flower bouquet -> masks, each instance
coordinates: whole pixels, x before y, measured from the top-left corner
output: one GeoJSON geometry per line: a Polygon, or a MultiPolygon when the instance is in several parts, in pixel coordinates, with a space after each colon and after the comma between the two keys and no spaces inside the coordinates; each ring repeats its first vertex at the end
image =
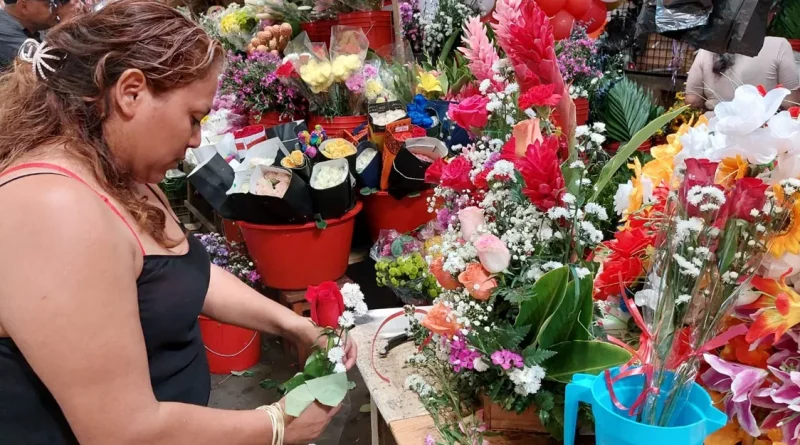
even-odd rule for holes
{"type": "MultiPolygon", "coordinates": [[[[701,356],[722,346],[747,332],[746,340],[752,341],[774,333],[777,341],[791,326],[791,303],[783,283],[754,277],[760,270],[765,252],[775,252],[787,225],[787,216],[795,206],[800,180],[794,179],[798,174],[780,160],[793,158],[794,143],[788,135],[800,130],[800,124],[787,112],[776,114],[788,91],[779,88],[768,93],[749,85],[738,88],[733,101],[720,103],[711,122],[702,121],[694,127],[683,126],[680,137],[668,137],[669,145],[654,148],[655,159],[643,166],[635,165],[635,179],[621,188],[619,199],[627,196],[626,227],[616,237],[613,253],[606,259],[595,282],[596,296],[619,295],[627,287],[643,286],[634,294],[635,306],[628,302],[629,307],[642,317],[635,317],[642,333],[636,356],[645,379],[642,395],[628,410],[644,424],[666,426],[685,401],[687,389],[697,376],[701,356]],[[743,324],[726,330],[725,321],[738,297],[753,287],[763,294],[756,301],[739,309],[754,311],[755,322],[748,330],[743,324]],[[675,379],[667,391],[662,387],[665,377],[672,374],[675,379]]],[[[737,396],[725,403],[729,413],[743,413],[739,419],[749,431],[757,430],[754,422],[732,403],[752,401],[748,394],[737,392],[737,396]]],[[[725,385],[722,376],[711,374],[706,382],[715,390],[725,385]]],[[[716,371],[730,374],[734,371],[712,358],[709,363],[716,371]]]]}
{"type": "Polygon", "coordinates": [[[424,242],[417,238],[409,235],[403,235],[393,230],[383,230],[378,240],[371,250],[371,257],[376,263],[376,279],[378,286],[385,286],[390,288],[404,304],[410,304],[422,306],[438,297],[441,290],[434,276],[428,272],[428,265],[423,255],[425,247],[424,242]]]}
{"type": "Polygon", "coordinates": [[[258,288],[260,276],[254,267],[253,263],[248,256],[243,245],[229,243],[224,236],[218,233],[210,233],[206,234],[195,234],[195,236],[202,244],[209,255],[212,263],[228,271],[245,283],[254,288],[258,288]]]}
{"type": "Polygon", "coordinates": [[[250,7],[232,3],[219,16],[218,28],[219,36],[226,41],[238,51],[244,51],[252,38],[258,27],[259,21],[254,10],[250,7]]]}
{"type": "Polygon", "coordinates": [[[349,332],[354,326],[356,317],[366,315],[368,309],[363,300],[364,296],[357,284],[351,283],[344,284],[341,289],[333,282],[325,282],[317,286],[308,287],[306,298],[311,306],[311,319],[318,326],[322,328],[319,341],[315,344],[303,370],[277,388],[285,395],[285,413],[296,418],[312,403],[317,402],[328,407],[336,407],[344,400],[349,390],[354,388],[355,384],[348,381],[344,364],[345,352],[344,348],[349,332]]]}

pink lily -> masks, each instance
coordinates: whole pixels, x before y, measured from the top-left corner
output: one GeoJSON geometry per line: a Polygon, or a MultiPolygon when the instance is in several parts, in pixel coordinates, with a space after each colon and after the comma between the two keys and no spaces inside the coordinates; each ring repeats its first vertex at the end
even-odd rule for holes
{"type": "Polygon", "coordinates": [[[707,388],[722,393],[731,393],[726,396],[725,403],[726,413],[730,419],[736,417],[743,430],[753,437],[759,437],[761,433],[751,409],[752,399],[757,391],[761,388],[769,374],[766,370],[727,362],[712,354],[704,354],[705,361],[712,367],[700,377],[707,388]]]}

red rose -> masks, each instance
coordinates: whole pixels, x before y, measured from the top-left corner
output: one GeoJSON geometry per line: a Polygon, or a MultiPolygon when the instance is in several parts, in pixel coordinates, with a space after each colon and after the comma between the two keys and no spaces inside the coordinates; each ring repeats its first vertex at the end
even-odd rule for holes
{"type": "Polygon", "coordinates": [[[487,97],[479,95],[474,95],[456,104],[450,104],[448,112],[448,116],[461,127],[467,130],[478,129],[485,127],[488,121],[488,112],[486,107],[489,102],[487,97]]]}
{"type": "Polygon", "coordinates": [[[626,230],[615,233],[614,239],[604,243],[606,247],[612,251],[608,258],[609,261],[616,261],[634,257],[641,257],[645,255],[645,250],[648,246],[652,245],[654,240],[641,228],[636,228],[632,230],[626,230]]]}
{"type": "Polygon", "coordinates": [[[306,300],[310,303],[312,321],[321,327],[327,327],[337,329],[339,325],[338,321],[345,309],[342,295],[336,283],[329,281],[323,283],[318,286],[309,286],[306,295],[306,300]]]}
{"type": "Polygon", "coordinates": [[[554,137],[547,137],[541,143],[537,141],[530,145],[524,157],[518,159],[516,165],[525,183],[523,193],[542,211],[546,211],[559,203],[565,184],[557,154],[558,146],[558,140],[554,137]]]}
{"type": "Polygon", "coordinates": [[[441,185],[458,191],[473,190],[473,184],[470,178],[470,172],[472,168],[472,163],[463,156],[458,156],[450,161],[442,170],[441,179],[441,185]]]}
{"type": "Polygon", "coordinates": [[[276,69],[275,73],[276,77],[283,79],[291,77],[295,74],[295,69],[291,62],[284,62],[281,66],[276,69]]]}
{"type": "Polygon", "coordinates": [[[765,193],[768,187],[761,179],[748,177],[736,181],[728,199],[729,209],[729,217],[741,219],[748,221],[753,222],[755,218],[749,213],[754,209],[761,211],[766,201],[766,197],[765,193]]]}
{"type": "Polygon", "coordinates": [[[686,165],[686,169],[679,193],[680,199],[690,217],[699,216],[701,212],[698,206],[692,205],[687,201],[687,196],[693,187],[697,186],[704,187],[711,186],[723,190],[721,186],[715,184],[715,179],[718,163],[703,159],[690,158],[685,161],[686,165]]]}
{"type": "Polygon", "coordinates": [[[561,94],[555,92],[556,86],[555,84],[541,84],[531,88],[519,97],[518,104],[520,110],[526,110],[533,107],[550,106],[554,106],[558,105],[561,99],[561,94]]]}
{"type": "Polygon", "coordinates": [[[424,178],[426,183],[438,185],[441,181],[443,170],[446,167],[446,163],[440,158],[438,158],[426,169],[424,178]]]}
{"type": "Polygon", "coordinates": [[[627,288],[637,281],[643,272],[643,261],[638,256],[616,261],[607,261],[603,264],[602,269],[594,281],[594,298],[598,300],[606,300],[609,296],[620,295],[622,287],[627,288]]]}

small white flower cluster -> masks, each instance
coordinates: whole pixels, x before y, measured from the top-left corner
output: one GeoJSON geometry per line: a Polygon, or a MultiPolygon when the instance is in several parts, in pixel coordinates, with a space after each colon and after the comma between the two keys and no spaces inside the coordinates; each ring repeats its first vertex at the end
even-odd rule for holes
{"type": "Polygon", "coordinates": [[[406,359],[406,363],[410,364],[411,365],[418,365],[426,363],[428,359],[424,354],[418,353],[410,356],[406,359]]]}
{"type": "Polygon", "coordinates": [[[346,373],[346,368],[343,362],[345,355],[344,349],[340,346],[336,346],[331,348],[328,352],[327,357],[330,362],[334,365],[334,373],[346,373]]]}
{"type": "Polygon", "coordinates": [[[443,267],[444,271],[457,275],[466,269],[466,264],[477,257],[477,251],[471,243],[462,243],[460,240],[460,229],[457,230],[452,223],[450,227],[442,236],[441,251],[444,257],[443,267]]]}
{"type": "Polygon", "coordinates": [[[677,263],[680,268],[680,274],[695,278],[699,276],[701,271],[698,265],[696,265],[696,261],[691,261],[676,252],[674,255],[673,253],[673,258],[677,263]]]}
{"type": "Polygon", "coordinates": [[[411,374],[406,378],[404,387],[415,392],[421,397],[427,397],[431,396],[434,392],[433,387],[421,376],[417,374],[411,374]]]}
{"type": "Polygon", "coordinates": [[[364,296],[360,289],[360,285],[353,283],[347,283],[342,286],[341,290],[345,306],[348,310],[342,313],[338,320],[339,326],[345,329],[351,329],[355,324],[355,316],[363,316],[367,314],[368,308],[366,304],[363,300],[364,296]]]}
{"type": "Polygon", "coordinates": [[[583,125],[576,127],[576,147],[580,152],[597,153],[605,153],[602,149],[602,145],[607,140],[604,134],[606,129],[605,124],[601,122],[596,122],[590,126],[586,125],[583,125]]]}
{"type": "Polygon", "coordinates": [[[499,177],[500,178],[507,178],[511,180],[516,182],[517,179],[515,173],[516,170],[514,165],[512,162],[505,160],[498,160],[494,165],[492,169],[487,176],[487,181],[492,181],[499,177]]]}
{"type": "Polygon", "coordinates": [[[493,305],[474,300],[464,288],[460,290],[451,292],[452,301],[443,302],[443,304],[451,309],[451,314],[455,319],[456,323],[464,327],[462,334],[466,334],[471,329],[483,329],[487,332],[490,332],[490,328],[495,326],[488,323],[489,315],[493,309],[493,305]]]}
{"type": "Polygon", "coordinates": [[[427,54],[438,54],[438,52],[443,46],[447,38],[453,34],[460,32],[460,28],[467,18],[478,14],[478,9],[470,6],[466,3],[455,0],[440,0],[436,11],[432,18],[424,17],[422,22],[423,40],[423,45],[427,54]]]}
{"type": "MultiPolygon", "coordinates": [[[[494,92],[487,92],[482,90],[481,92],[491,101],[485,107],[490,114],[499,115],[504,119],[506,124],[511,125],[515,125],[517,122],[516,111],[517,108],[514,94],[508,94],[504,91],[494,92]]],[[[482,82],[481,87],[485,85],[491,86],[491,82],[487,79],[482,82]]]]}
{"type": "Polygon", "coordinates": [[[789,179],[781,180],[779,183],[782,188],[783,192],[786,196],[790,196],[800,191],[800,179],[791,178],[789,179]]]}
{"type": "Polygon", "coordinates": [[[734,271],[726,271],[721,277],[723,282],[727,284],[736,284],[739,277],[738,273],[734,271]]]}
{"type": "Polygon", "coordinates": [[[690,204],[699,208],[703,212],[719,210],[726,201],[726,198],[724,192],[715,187],[709,186],[694,186],[687,192],[687,200],[690,204]]]}
{"type": "Polygon", "coordinates": [[[580,98],[589,98],[589,91],[581,86],[575,85],[570,85],[569,90],[570,97],[574,100],[580,98]]]}
{"type": "Polygon", "coordinates": [[[689,238],[693,234],[698,234],[704,229],[704,223],[702,219],[698,217],[692,217],[687,220],[685,220],[678,218],[676,221],[676,236],[678,241],[683,241],[689,238]]]}
{"type": "Polygon", "coordinates": [[[679,295],[676,301],[677,304],[685,304],[690,302],[692,298],[691,295],[686,294],[682,294],[680,295],[679,295]]]}
{"type": "Polygon", "coordinates": [[[514,369],[509,373],[509,377],[515,386],[515,392],[520,395],[525,396],[536,394],[541,389],[541,381],[546,377],[545,369],[537,365],[530,367],[524,367],[521,369],[514,369]]]}

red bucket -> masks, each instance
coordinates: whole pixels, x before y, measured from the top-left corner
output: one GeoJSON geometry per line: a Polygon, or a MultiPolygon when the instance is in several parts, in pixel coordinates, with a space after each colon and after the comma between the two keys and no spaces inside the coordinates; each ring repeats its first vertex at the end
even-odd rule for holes
{"type": "Polygon", "coordinates": [[[231,325],[225,324],[201,315],[199,319],[202,338],[205,348],[210,372],[214,374],[229,374],[233,371],[241,371],[251,368],[259,362],[261,351],[261,337],[258,332],[231,325]]]}
{"type": "Polygon", "coordinates": [[[223,227],[223,234],[227,241],[232,244],[239,244],[244,242],[243,238],[238,226],[238,223],[235,221],[222,218],[223,227]]]}
{"type": "Polygon", "coordinates": [[[800,52],[800,39],[788,39],[789,42],[794,52],[800,52]]]}
{"type": "MultiPolygon", "coordinates": [[[[574,102],[576,110],[576,125],[580,126],[585,124],[588,120],[590,111],[588,99],[586,98],[576,98],[574,102]]],[[[559,118],[559,113],[555,110],[550,117],[553,122],[558,122],[559,118]]]]}
{"type": "Polygon", "coordinates": [[[251,115],[249,118],[249,125],[262,125],[266,128],[270,128],[279,125],[290,122],[292,121],[292,117],[287,115],[282,117],[281,113],[277,112],[269,112],[259,115],[251,115]]]}
{"type": "Polygon", "coordinates": [[[338,24],[338,20],[322,20],[310,22],[300,24],[300,28],[307,33],[310,41],[313,42],[330,44],[331,34],[332,27],[338,24]]]}
{"type": "Polygon", "coordinates": [[[282,290],[299,290],[328,281],[335,281],[345,274],[348,264],[354,228],[355,216],[362,210],[362,205],[359,201],[355,207],[340,218],[327,220],[327,228],[319,230],[314,222],[301,225],[260,225],[243,222],[239,223],[248,251],[265,286],[282,290]]]}
{"type": "Polygon", "coordinates": [[[428,190],[415,197],[405,197],[398,201],[386,192],[382,191],[361,197],[364,202],[364,211],[369,227],[370,235],[373,241],[377,241],[381,230],[394,230],[403,233],[413,230],[433,219],[434,215],[428,212],[428,198],[433,195],[433,190],[428,190]]]}
{"type": "Polygon", "coordinates": [[[313,130],[316,125],[321,125],[329,137],[333,137],[341,131],[345,130],[352,133],[355,128],[367,122],[367,115],[351,116],[342,116],[329,119],[322,116],[312,115],[309,118],[308,125],[309,131],[313,130]]]}
{"type": "Polygon", "coordinates": [[[377,51],[386,46],[394,43],[393,24],[391,11],[363,11],[343,14],[339,15],[339,24],[344,26],[361,27],[368,38],[370,48],[377,51]]]}

